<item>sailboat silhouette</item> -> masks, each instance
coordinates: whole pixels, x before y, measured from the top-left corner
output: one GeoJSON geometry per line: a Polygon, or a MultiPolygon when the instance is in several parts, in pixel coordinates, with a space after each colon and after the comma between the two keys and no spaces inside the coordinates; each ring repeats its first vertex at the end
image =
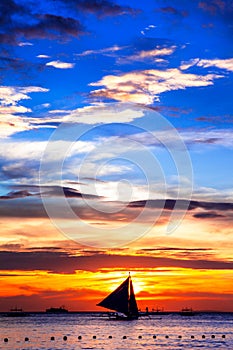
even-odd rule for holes
{"type": "Polygon", "coordinates": [[[134,292],[132,280],[130,274],[129,275],[124,282],[105,298],[101,302],[96,305],[101,306],[108,309],[118,312],[113,315],[116,319],[130,320],[137,319],[139,315],[137,304],[134,292]]]}

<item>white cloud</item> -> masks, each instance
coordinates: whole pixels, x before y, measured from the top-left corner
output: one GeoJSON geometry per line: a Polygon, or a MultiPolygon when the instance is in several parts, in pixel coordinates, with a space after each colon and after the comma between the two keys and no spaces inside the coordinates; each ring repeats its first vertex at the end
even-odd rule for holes
{"type": "Polygon", "coordinates": [[[87,106],[73,110],[49,110],[50,117],[36,118],[25,118],[30,124],[41,128],[43,124],[47,125],[43,127],[50,127],[48,123],[65,123],[82,124],[93,125],[97,124],[120,123],[127,123],[144,116],[143,111],[138,108],[130,104],[121,104],[102,103],[98,103],[91,105],[87,106]]]}
{"type": "MultiPolygon", "coordinates": [[[[62,123],[85,124],[90,125],[114,123],[127,123],[144,116],[143,111],[130,104],[126,105],[106,103],[108,104],[102,103],[98,104],[87,106],[73,110],[49,110],[50,116],[46,117],[27,117],[16,115],[18,113],[23,114],[21,113],[31,112],[31,110],[23,106],[18,105],[0,106],[0,114],[1,118],[0,125],[0,137],[6,137],[18,132],[34,129],[43,128],[56,128],[53,123],[62,123]]],[[[43,107],[50,107],[47,104],[43,107]]]]}
{"type": "Polygon", "coordinates": [[[127,123],[139,118],[142,118],[144,114],[139,108],[130,104],[124,104],[98,103],[94,104],[73,110],[52,110],[49,112],[55,116],[51,118],[42,119],[48,123],[52,121],[70,123],[79,123],[91,125],[99,124],[116,123],[127,123]]]}
{"type": "Polygon", "coordinates": [[[40,54],[40,55],[35,56],[38,58],[50,58],[50,56],[44,54],[40,54]]]}
{"type": "Polygon", "coordinates": [[[214,130],[202,130],[188,131],[184,131],[181,133],[182,139],[183,137],[184,142],[194,144],[214,146],[214,145],[227,147],[232,149],[233,147],[233,132],[229,129],[218,129],[214,130]]]}
{"type": "Polygon", "coordinates": [[[27,130],[30,130],[31,128],[30,124],[23,119],[22,117],[18,116],[9,115],[5,114],[4,117],[2,114],[0,117],[0,137],[3,138],[7,137],[15,133],[27,130]]]}
{"type": "Polygon", "coordinates": [[[52,105],[49,103],[44,103],[38,106],[36,107],[39,108],[48,108],[52,105]]]}
{"type": "Polygon", "coordinates": [[[233,58],[225,59],[206,59],[194,58],[181,64],[180,69],[185,70],[191,67],[196,65],[196,66],[205,68],[212,67],[217,67],[217,68],[229,71],[233,71],[233,58]]]}
{"type": "Polygon", "coordinates": [[[121,105],[112,104],[101,104],[94,106],[88,106],[81,108],[75,110],[70,113],[67,120],[72,120],[78,123],[91,124],[95,125],[95,124],[118,123],[125,123],[130,122],[138,118],[143,117],[143,112],[137,108],[130,105],[130,103],[126,108],[126,105],[121,106],[121,105]]]}
{"type": "Polygon", "coordinates": [[[32,93],[33,92],[45,92],[49,91],[48,89],[35,86],[20,87],[16,86],[0,86],[0,101],[1,105],[16,105],[17,102],[24,99],[31,99],[31,98],[28,94],[32,93]]]}
{"type": "MultiPolygon", "coordinates": [[[[190,131],[192,130],[184,131],[184,130],[179,132],[180,138],[188,145],[197,145],[201,146],[204,151],[206,146],[212,147],[215,146],[221,146],[233,149],[233,131],[226,129],[221,129],[209,130],[203,129],[205,130],[196,130],[190,131]]],[[[167,131],[155,131],[157,132],[134,134],[133,139],[142,144],[153,147],[161,147],[160,141],[163,142],[175,145],[177,138],[175,137],[167,131]]]]}
{"type": "MultiPolygon", "coordinates": [[[[11,141],[7,140],[1,140],[0,147],[0,157],[4,157],[5,160],[35,160],[39,161],[48,144],[48,141],[11,141]]],[[[73,145],[68,141],[61,140],[57,141],[50,141],[51,147],[54,151],[51,161],[59,159],[62,157],[71,157],[75,155],[83,154],[87,152],[91,152],[95,147],[95,143],[91,141],[76,141],[73,145]],[[68,149],[67,154],[63,154],[63,149],[68,149]]]]}
{"type": "Polygon", "coordinates": [[[144,35],[145,35],[152,30],[158,27],[152,24],[151,24],[149,25],[142,30],[141,29],[141,34],[144,35]]]}
{"type": "Polygon", "coordinates": [[[196,59],[192,59],[188,61],[183,61],[180,67],[181,70],[186,70],[193,66],[197,64],[200,59],[198,58],[194,58],[196,59]]]}
{"type": "Polygon", "coordinates": [[[205,59],[201,59],[197,64],[197,65],[205,68],[208,67],[215,67],[226,70],[231,71],[233,72],[233,58],[228,58],[230,59],[208,59],[210,60],[205,59]]]}
{"type": "Polygon", "coordinates": [[[160,70],[153,69],[149,70],[136,71],[119,75],[109,75],[105,76],[100,80],[89,85],[94,86],[103,86],[103,88],[92,91],[91,94],[95,96],[108,98],[124,102],[132,102],[146,104],[152,104],[154,100],[158,98],[161,93],[168,91],[184,89],[188,87],[199,87],[213,85],[214,79],[222,77],[221,75],[212,74],[200,75],[185,73],[176,68],[170,68],[172,69],[160,70]]]}
{"type": "Polygon", "coordinates": [[[126,48],[126,46],[123,47],[116,45],[113,46],[101,49],[93,50],[87,50],[80,53],[76,54],[76,56],[84,56],[100,54],[106,54],[104,55],[122,50],[126,48]]]}
{"type": "Polygon", "coordinates": [[[157,47],[151,50],[142,50],[132,55],[129,55],[125,57],[120,57],[117,61],[117,63],[130,63],[133,61],[144,61],[147,59],[152,59],[155,61],[153,62],[161,63],[168,62],[165,60],[157,57],[163,56],[167,56],[170,55],[175,51],[176,47],[177,46],[172,46],[170,47],[157,47]]]}
{"type": "Polygon", "coordinates": [[[31,142],[27,141],[21,142],[23,141],[13,141],[3,140],[0,144],[0,157],[4,157],[5,160],[24,160],[24,159],[29,161],[32,160],[39,160],[46,146],[47,142],[43,141],[37,141],[31,142]]]}
{"type": "Polygon", "coordinates": [[[22,100],[30,99],[32,98],[28,95],[33,92],[46,92],[49,90],[47,89],[35,86],[22,87],[8,86],[0,86],[0,137],[7,137],[15,133],[33,128],[28,120],[20,115],[16,114],[24,114],[32,111],[31,109],[23,106],[18,102],[22,100]]]}
{"type": "Polygon", "coordinates": [[[17,45],[21,47],[26,46],[33,46],[33,44],[29,42],[21,42],[17,45]]]}
{"type": "Polygon", "coordinates": [[[60,69],[70,69],[74,67],[76,65],[73,63],[63,62],[58,60],[56,61],[51,61],[46,63],[46,66],[49,66],[60,69]]]}

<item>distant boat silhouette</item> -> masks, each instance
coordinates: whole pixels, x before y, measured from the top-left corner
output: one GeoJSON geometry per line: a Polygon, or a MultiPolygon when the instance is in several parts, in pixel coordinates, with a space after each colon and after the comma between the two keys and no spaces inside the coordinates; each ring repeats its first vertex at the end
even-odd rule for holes
{"type": "Polygon", "coordinates": [[[97,305],[97,306],[101,306],[108,309],[116,311],[118,313],[110,314],[111,318],[122,320],[133,320],[138,318],[139,314],[136,300],[134,292],[133,285],[130,274],[129,275],[124,282],[97,305]]]}
{"type": "Polygon", "coordinates": [[[29,315],[28,313],[24,312],[22,308],[17,308],[17,305],[15,308],[11,308],[9,312],[6,313],[6,316],[15,317],[24,317],[29,315]]]}
{"type": "Polygon", "coordinates": [[[62,314],[70,312],[66,309],[64,308],[66,307],[62,306],[58,308],[57,307],[53,307],[46,309],[46,313],[58,314],[62,314]]]}
{"type": "Polygon", "coordinates": [[[184,308],[180,311],[180,315],[183,316],[195,316],[196,313],[194,312],[192,308],[186,308],[188,307],[184,308]]]}

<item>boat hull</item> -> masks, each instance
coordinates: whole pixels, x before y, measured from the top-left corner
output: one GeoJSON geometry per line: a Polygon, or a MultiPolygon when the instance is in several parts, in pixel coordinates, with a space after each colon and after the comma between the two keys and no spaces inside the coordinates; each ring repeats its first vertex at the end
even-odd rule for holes
{"type": "Polygon", "coordinates": [[[127,315],[116,313],[111,313],[108,315],[110,320],[128,321],[136,320],[138,319],[138,315],[127,315]]]}
{"type": "Polygon", "coordinates": [[[10,317],[24,317],[29,316],[29,314],[25,312],[9,312],[5,314],[5,316],[10,317]]]}

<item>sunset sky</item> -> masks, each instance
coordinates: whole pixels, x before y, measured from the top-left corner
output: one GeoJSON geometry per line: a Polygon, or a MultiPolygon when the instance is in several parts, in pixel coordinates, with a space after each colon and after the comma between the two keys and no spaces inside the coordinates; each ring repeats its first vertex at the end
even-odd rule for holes
{"type": "Polygon", "coordinates": [[[167,310],[179,310],[184,307],[191,307],[197,310],[214,310],[233,311],[233,160],[232,105],[233,77],[233,5],[231,0],[149,0],[143,1],[113,0],[1,0],[0,5],[1,78],[0,85],[0,270],[0,311],[6,311],[16,305],[28,311],[44,311],[47,307],[64,305],[70,310],[104,310],[95,305],[123,281],[131,271],[139,308],[163,308],[167,310]]]}

